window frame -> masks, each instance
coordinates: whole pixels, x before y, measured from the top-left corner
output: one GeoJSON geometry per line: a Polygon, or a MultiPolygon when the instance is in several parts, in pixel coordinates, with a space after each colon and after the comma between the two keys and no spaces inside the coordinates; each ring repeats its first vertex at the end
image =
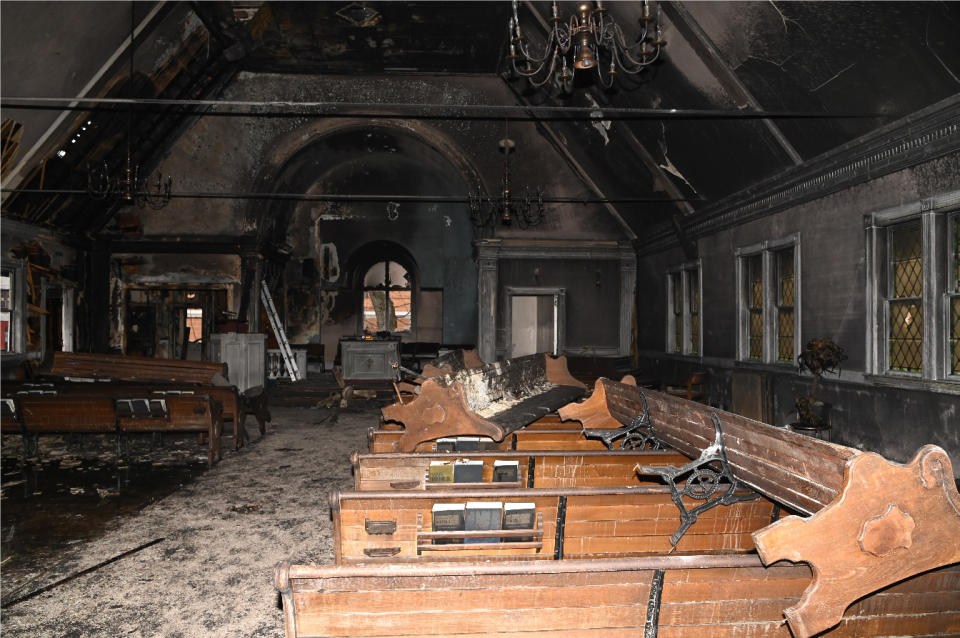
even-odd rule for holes
{"type": "Polygon", "coordinates": [[[666,273],[666,295],[667,301],[666,334],[666,354],[703,359],[703,309],[702,260],[696,260],[682,263],[668,269],[666,273]],[[694,289],[699,303],[696,314],[692,310],[690,294],[694,289]],[[680,312],[676,313],[676,297],[678,283],[680,298],[680,312]],[[680,343],[678,348],[676,328],[678,319],[680,323],[680,343]],[[698,316],[696,331],[693,330],[692,316],[698,316]],[[694,349],[692,341],[695,337],[698,348],[694,349]]]}
{"type": "Polygon", "coordinates": [[[387,332],[394,336],[410,336],[416,334],[416,287],[411,270],[402,262],[388,256],[371,264],[362,271],[359,319],[359,334],[375,334],[379,332],[387,332]],[[365,304],[368,292],[374,291],[386,292],[388,299],[391,292],[408,291],[410,298],[410,324],[408,329],[402,330],[376,331],[368,331],[365,327],[365,304]],[[367,276],[373,268],[381,264],[386,264],[385,278],[389,283],[389,276],[390,264],[397,264],[407,275],[407,286],[389,285],[366,286],[365,281],[367,276]]]}
{"type": "Polygon", "coordinates": [[[951,371],[950,334],[951,299],[960,296],[960,289],[949,290],[956,272],[955,256],[950,242],[960,220],[960,191],[954,191],[927,199],[872,213],[865,216],[867,270],[866,285],[867,342],[865,372],[868,378],[878,382],[927,386],[934,389],[946,386],[952,392],[958,392],[952,387],[960,384],[960,374],[951,371]],[[890,370],[889,341],[890,337],[887,280],[889,269],[889,240],[891,227],[919,219],[921,227],[922,290],[921,294],[922,324],[921,366],[919,372],[890,370]]]}
{"type": "Polygon", "coordinates": [[[776,239],[763,241],[734,249],[737,320],[736,361],[741,364],[754,365],[770,365],[780,367],[793,367],[802,347],[801,333],[802,291],[801,264],[801,236],[798,232],[776,239]],[[788,248],[793,250],[793,357],[789,360],[779,359],[779,315],[781,310],[777,255],[788,248]],[[750,357],[750,318],[751,312],[748,277],[749,273],[748,260],[759,256],[761,266],[762,316],[761,353],[760,358],[750,357]]]}
{"type": "Polygon", "coordinates": [[[27,352],[26,329],[26,312],[27,304],[26,289],[25,264],[23,260],[3,259],[0,263],[0,267],[10,273],[11,287],[11,300],[9,328],[9,339],[8,350],[2,352],[2,357],[23,357],[27,352]]]}

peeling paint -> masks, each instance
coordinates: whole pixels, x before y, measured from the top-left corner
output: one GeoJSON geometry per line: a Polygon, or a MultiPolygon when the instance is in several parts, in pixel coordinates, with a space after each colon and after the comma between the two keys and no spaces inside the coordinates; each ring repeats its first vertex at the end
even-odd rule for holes
{"type": "Polygon", "coordinates": [[[600,134],[604,140],[604,145],[608,145],[610,140],[609,139],[608,131],[611,129],[612,121],[603,119],[603,113],[600,106],[590,94],[586,94],[587,99],[596,110],[590,112],[590,116],[593,120],[591,124],[600,134]]]}
{"type": "Polygon", "coordinates": [[[663,163],[659,163],[658,167],[680,179],[690,188],[693,193],[699,195],[697,191],[694,187],[672,162],[667,155],[666,132],[665,126],[661,121],[662,135],[659,144],[664,158],[663,163]]]}

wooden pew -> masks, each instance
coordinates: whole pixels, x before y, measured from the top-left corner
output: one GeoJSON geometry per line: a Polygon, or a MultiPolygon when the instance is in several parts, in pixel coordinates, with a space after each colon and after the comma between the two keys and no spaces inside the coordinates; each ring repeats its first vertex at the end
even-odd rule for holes
{"type": "Polygon", "coordinates": [[[227,367],[225,363],[219,362],[187,361],[135,356],[62,352],[58,351],[53,354],[52,364],[49,369],[41,372],[42,375],[62,377],[97,378],[106,378],[124,381],[141,382],[184,383],[200,385],[226,385],[227,367]]]}
{"type": "Polygon", "coordinates": [[[583,395],[587,387],[568,374],[565,357],[552,357],[542,353],[467,369],[424,381],[416,398],[408,403],[398,403],[382,409],[383,420],[400,423],[405,427],[394,451],[406,452],[413,451],[419,443],[443,437],[458,436],[484,436],[500,442],[509,434],[583,395]]]}
{"type": "MultiPolygon", "coordinates": [[[[397,561],[524,558],[529,559],[586,558],[671,552],[670,534],[680,525],[680,516],[665,485],[625,487],[412,490],[376,492],[338,491],[331,494],[335,561],[341,563],[378,560],[397,561]],[[431,527],[433,504],[471,502],[535,503],[535,525],[511,532],[438,532],[431,527]],[[480,536],[503,539],[495,543],[476,543],[480,536]],[[437,544],[436,539],[450,543],[437,544]]],[[[746,552],[754,550],[750,533],[770,523],[773,510],[773,502],[759,498],[705,511],[676,546],[679,552],[717,551],[746,552]]],[[[684,498],[685,506],[695,506],[694,499],[684,498]]]]}
{"type": "MultiPolygon", "coordinates": [[[[581,428],[567,428],[556,429],[526,428],[515,431],[499,442],[490,440],[490,444],[501,450],[591,450],[598,451],[608,449],[601,441],[588,439],[583,436],[581,428]]],[[[393,453],[399,451],[404,431],[395,429],[371,428],[368,432],[368,450],[372,453],[393,453]]],[[[436,441],[425,441],[417,444],[411,452],[436,452],[436,441]]]]}
{"type": "MultiPolygon", "coordinates": [[[[790,629],[782,622],[781,609],[797,602],[811,578],[809,566],[784,563],[764,568],[756,556],[703,554],[572,561],[546,561],[328,566],[279,564],[275,572],[275,585],[282,596],[285,638],[396,636],[448,636],[469,631],[469,638],[632,638],[655,635],[661,638],[791,638],[790,629]]],[[[821,635],[831,638],[861,638],[865,636],[947,636],[960,632],[960,566],[924,573],[861,599],[849,608],[837,626],[821,635]]]]}
{"type": "MultiPolygon", "coordinates": [[[[5,397],[39,394],[66,396],[86,395],[91,396],[105,396],[117,399],[128,399],[132,398],[206,395],[220,404],[222,420],[230,419],[233,424],[235,449],[241,449],[247,437],[244,425],[248,410],[234,386],[204,386],[165,384],[150,384],[99,382],[94,383],[78,382],[38,383],[4,384],[3,393],[5,397]]],[[[260,424],[262,434],[264,430],[264,424],[261,419],[260,424]]]]}
{"type": "Polygon", "coordinates": [[[207,395],[173,395],[160,398],[150,396],[139,399],[114,399],[117,411],[117,429],[120,434],[144,432],[198,432],[206,435],[208,444],[208,463],[212,465],[221,460],[221,445],[222,423],[220,404],[207,395]]]}
{"type": "Polygon", "coordinates": [[[44,394],[108,396],[118,399],[149,396],[206,395],[220,403],[222,418],[233,423],[234,448],[239,450],[248,439],[245,423],[248,415],[252,414],[257,419],[261,437],[266,431],[266,421],[270,421],[270,412],[267,403],[267,395],[262,388],[251,388],[242,394],[238,393],[236,386],[225,386],[161,383],[149,384],[99,381],[94,383],[62,381],[5,383],[2,396],[9,397],[21,394],[44,394]]]}
{"type": "Polygon", "coordinates": [[[4,434],[22,434],[27,457],[37,454],[36,439],[39,435],[73,433],[113,434],[117,437],[119,455],[124,453],[123,435],[133,432],[201,432],[208,438],[208,461],[211,465],[220,460],[222,423],[219,404],[206,395],[118,399],[108,396],[28,394],[3,399],[2,430],[4,434]]]}
{"type": "Polygon", "coordinates": [[[579,420],[585,428],[617,428],[632,422],[635,416],[646,411],[654,436],[694,459],[706,451],[722,450],[733,478],[786,506],[811,516],[805,519],[792,515],[754,534],[757,550],[766,565],[784,559],[812,564],[815,578],[798,605],[783,611],[795,636],[807,637],[835,626],[852,601],[912,575],[960,561],[960,503],[950,459],[939,446],[923,446],[908,464],[893,463],[880,456],[801,435],[685,399],[601,379],[590,398],[582,404],[571,404],[559,410],[561,418],[579,420]]]}
{"type": "Polygon", "coordinates": [[[351,456],[355,491],[370,491],[400,489],[464,489],[479,487],[505,487],[502,483],[493,482],[494,462],[500,460],[517,462],[518,476],[516,487],[538,488],[627,486],[640,484],[634,468],[639,463],[650,465],[683,465],[688,459],[675,451],[632,451],[612,452],[606,451],[554,452],[478,451],[474,452],[437,452],[382,454],[362,454],[355,451],[351,456]],[[457,483],[432,483],[426,478],[431,462],[452,462],[464,458],[482,461],[482,485],[457,483]]]}

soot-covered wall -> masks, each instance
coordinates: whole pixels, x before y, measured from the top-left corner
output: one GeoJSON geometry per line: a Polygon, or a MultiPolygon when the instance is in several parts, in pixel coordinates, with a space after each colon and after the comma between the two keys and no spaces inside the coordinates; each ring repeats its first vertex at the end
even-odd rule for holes
{"type": "Polygon", "coordinates": [[[647,372],[663,379],[683,378],[696,368],[710,371],[710,401],[722,407],[730,407],[731,372],[741,368],[766,374],[772,399],[774,425],[783,425],[794,419],[794,399],[810,390],[810,375],[800,375],[794,362],[762,366],[737,362],[736,249],[796,234],[800,240],[801,344],[827,335],[844,348],[848,357],[839,376],[825,375],[818,398],[830,404],[833,441],[878,452],[894,460],[907,461],[922,444],[933,443],[946,449],[953,459],[956,472],[960,466],[960,392],[955,383],[921,384],[885,379],[865,374],[867,349],[866,244],[864,215],[912,202],[916,202],[959,188],[960,156],[955,153],[698,239],[697,246],[702,266],[703,357],[684,357],[665,354],[667,310],[665,284],[667,270],[687,260],[678,248],[639,257],[638,268],[639,346],[647,372]]]}

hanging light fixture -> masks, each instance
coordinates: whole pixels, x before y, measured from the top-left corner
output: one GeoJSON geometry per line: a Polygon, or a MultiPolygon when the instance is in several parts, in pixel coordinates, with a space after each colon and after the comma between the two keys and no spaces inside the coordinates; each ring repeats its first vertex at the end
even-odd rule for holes
{"type": "Polygon", "coordinates": [[[515,225],[522,229],[540,224],[544,220],[543,192],[542,186],[537,188],[536,196],[532,197],[526,185],[521,189],[519,198],[512,195],[510,184],[509,157],[516,147],[516,142],[508,137],[508,126],[505,122],[505,137],[498,142],[500,151],[504,156],[504,169],[500,194],[496,197],[484,197],[479,183],[476,191],[468,194],[472,220],[475,226],[480,227],[492,226],[498,222],[505,226],[515,225]]]}
{"type": "Polygon", "coordinates": [[[608,13],[602,2],[580,2],[576,11],[566,22],[560,17],[556,0],[552,4],[552,26],[542,52],[532,52],[520,26],[517,0],[512,1],[513,12],[509,22],[510,53],[508,59],[515,74],[527,78],[535,88],[553,80],[564,93],[572,93],[575,71],[594,71],[603,87],[611,88],[615,77],[620,71],[632,75],[638,74],[657,60],[665,43],[662,36],[659,3],[654,10],[648,0],[642,2],[641,30],[633,44],[628,45],[622,29],[608,13]]]}
{"type": "MultiPolygon", "coordinates": [[[[127,115],[127,128],[125,164],[119,175],[112,175],[105,160],[102,167],[88,164],[87,173],[87,190],[89,195],[96,199],[116,199],[126,204],[159,209],[167,205],[171,197],[172,178],[168,176],[164,181],[158,174],[155,184],[151,187],[145,178],[141,178],[139,164],[135,164],[132,159],[133,107],[131,103],[127,115]]],[[[131,2],[131,16],[129,71],[128,86],[131,100],[133,96],[135,32],[135,23],[134,2],[131,2]]]]}

